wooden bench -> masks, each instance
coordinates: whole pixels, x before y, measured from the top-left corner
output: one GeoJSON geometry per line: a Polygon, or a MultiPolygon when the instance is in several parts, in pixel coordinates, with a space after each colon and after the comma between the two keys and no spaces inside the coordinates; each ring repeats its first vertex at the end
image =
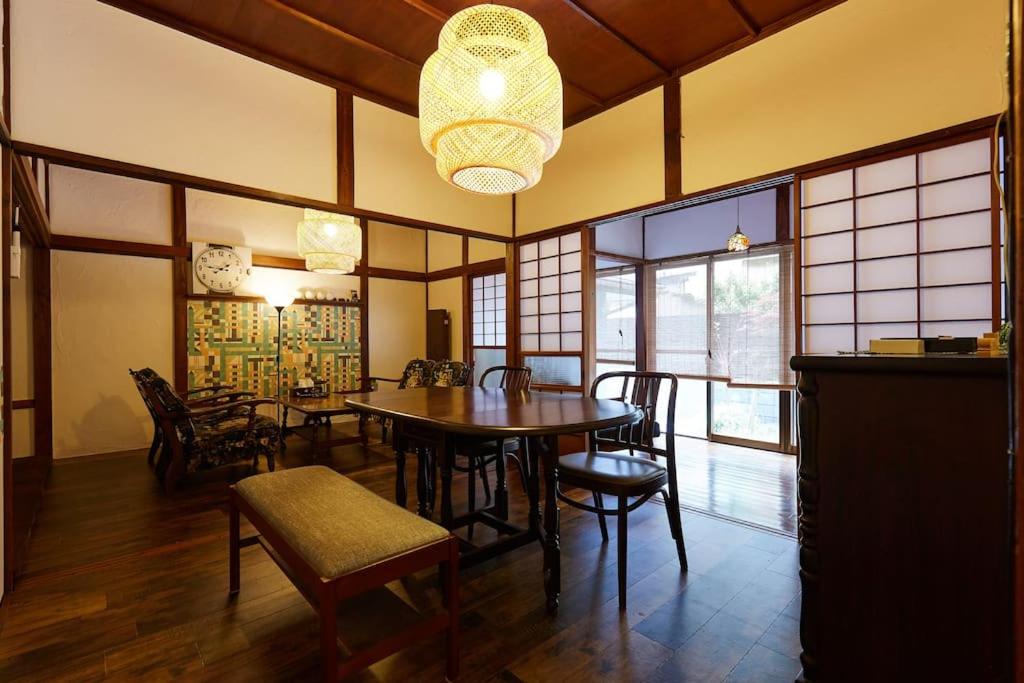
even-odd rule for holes
{"type": "Polygon", "coordinates": [[[457,678],[459,665],[458,614],[458,540],[443,528],[380,497],[327,467],[312,466],[250,476],[230,488],[230,594],[239,592],[239,547],[260,543],[320,615],[322,669],[324,680],[343,678],[417,641],[446,630],[446,673],[449,680],[457,678]],[[336,623],[339,601],[436,565],[440,567],[446,611],[416,623],[339,662],[336,623]],[[239,537],[240,514],[244,514],[260,535],[243,539],[239,537]]]}

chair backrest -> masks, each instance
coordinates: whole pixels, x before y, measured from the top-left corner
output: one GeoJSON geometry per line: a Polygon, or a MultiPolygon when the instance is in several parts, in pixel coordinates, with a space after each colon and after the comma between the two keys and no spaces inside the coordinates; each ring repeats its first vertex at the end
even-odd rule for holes
{"type": "Polygon", "coordinates": [[[161,377],[157,376],[153,380],[145,383],[144,387],[148,394],[150,402],[166,436],[177,436],[183,440],[188,440],[195,437],[195,429],[190,416],[191,411],[180,396],[174,390],[168,382],[161,377]]]}
{"type": "Polygon", "coordinates": [[[470,383],[471,375],[471,366],[461,361],[449,360],[443,360],[436,363],[433,370],[431,385],[439,387],[462,387],[466,386],[470,383]]]}
{"type": "Polygon", "coordinates": [[[486,370],[480,378],[479,385],[481,388],[485,387],[485,382],[491,374],[501,373],[498,387],[508,390],[517,391],[529,391],[532,380],[532,369],[528,367],[506,366],[494,366],[486,370]]]}
{"type": "Polygon", "coordinates": [[[419,359],[414,359],[407,364],[404,370],[400,381],[398,385],[398,389],[414,388],[424,386],[430,386],[432,382],[435,361],[419,359]]]}
{"type": "Polygon", "coordinates": [[[601,385],[607,382],[621,381],[621,386],[617,395],[603,397],[628,402],[642,409],[643,417],[639,422],[591,434],[592,448],[605,447],[620,450],[640,451],[652,455],[660,455],[674,460],[675,409],[678,385],[678,379],[669,373],[622,371],[602,374],[594,380],[591,390],[591,397],[598,397],[601,385]],[[661,431],[656,421],[657,404],[663,383],[667,383],[669,388],[666,407],[667,413],[666,445],[664,449],[655,447],[654,439],[661,431]]]}
{"type": "Polygon", "coordinates": [[[147,383],[158,377],[157,373],[150,368],[146,368],[136,371],[129,368],[129,372],[143,401],[146,408],[152,418],[157,422],[158,418],[146,387],[147,383]]]}

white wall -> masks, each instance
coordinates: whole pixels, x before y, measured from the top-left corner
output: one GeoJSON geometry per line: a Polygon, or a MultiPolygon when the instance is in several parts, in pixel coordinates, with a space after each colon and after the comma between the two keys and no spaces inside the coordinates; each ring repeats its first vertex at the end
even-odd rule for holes
{"type": "MultiPolygon", "coordinates": [[[[373,278],[369,278],[369,371],[372,376],[398,378],[409,360],[426,357],[426,283],[420,282],[373,278]]],[[[381,383],[381,390],[393,389],[393,384],[381,383]]]]}
{"type": "Polygon", "coordinates": [[[60,234],[167,245],[171,244],[171,190],[168,185],[55,165],[50,166],[51,199],[50,218],[52,232],[60,234]]]}
{"type": "Polygon", "coordinates": [[[510,196],[496,197],[473,194],[456,188],[442,180],[435,170],[434,160],[420,142],[416,118],[358,98],[354,98],[355,207],[506,236],[512,235],[512,202],[510,196]]]}
{"type": "Polygon", "coordinates": [[[143,448],[150,444],[153,424],[127,371],[149,366],[165,377],[173,377],[172,307],[172,264],[170,260],[58,251],[52,251],[52,345],[54,458],[143,448]]]}
{"type": "Polygon", "coordinates": [[[88,0],[11,0],[12,133],[16,140],[327,201],[336,199],[336,92],[329,88],[106,5],[88,0]]]}

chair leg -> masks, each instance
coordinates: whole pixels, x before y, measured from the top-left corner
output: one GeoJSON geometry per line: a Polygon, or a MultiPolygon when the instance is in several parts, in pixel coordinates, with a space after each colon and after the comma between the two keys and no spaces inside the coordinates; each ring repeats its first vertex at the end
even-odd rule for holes
{"type": "MultiPolygon", "coordinates": [[[[475,457],[469,455],[468,459],[467,475],[468,483],[468,511],[471,513],[476,510],[476,476],[475,476],[477,464],[475,457]]],[[[473,540],[474,528],[474,524],[470,523],[467,529],[469,540],[473,540]]]]}
{"type": "Polygon", "coordinates": [[[153,467],[157,453],[160,447],[161,439],[161,433],[159,428],[155,428],[151,445],[148,454],[147,462],[150,467],[153,467]]]}
{"type": "MultiPolygon", "coordinates": [[[[487,471],[487,458],[481,458],[480,465],[480,471],[485,497],[485,506],[489,506],[492,501],[492,494],[487,471]]],[[[503,457],[500,453],[497,457],[503,457]]]]}
{"type": "MultiPolygon", "coordinates": [[[[605,517],[603,514],[597,514],[603,542],[608,543],[609,539],[605,517]]],[[[593,497],[596,507],[602,510],[604,509],[602,493],[594,492],[593,497]]]]}
{"type": "Polygon", "coordinates": [[[240,522],[238,509],[232,501],[229,505],[229,595],[234,595],[238,593],[240,588],[240,578],[239,531],[240,522]]]}
{"type": "Polygon", "coordinates": [[[460,647],[459,622],[459,594],[458,571],[459,547],[457,540],[452,539],[449,544],[449,556],[448,561],[445,565],[446,571],[446,584],[447,588],[445,598],[449,621],[446,636],[446,679],[453,682],[458,678],[460,665],[459,657],[460,647]]]}
{"type": "Polygon", "coordinates": [[[627,522],[628,516],[626,511],[628,506],[628,497],[624,496],[619,496],[618,501],[619,508],[618,513],[618,588],[619,608],[623,612],[626,608],[627,551],[627,522]]]}
{"type": "Polygon", "coordinates": [[[334,683],[338,678],[338,653],[336,615],[336,604],[333,587],[329,587],[322,598],[319,606],[320,626],[322,679],[334,683]]]}
{"type": "Polygon", "coordinates": [[[681,514],[678,501],[669,493],[663,490],[662,495],[664,499],[672,535],[677,547],[677,553],[680,565],[681,571],[688,571],[688,563],[681,521],[681,514]]]}

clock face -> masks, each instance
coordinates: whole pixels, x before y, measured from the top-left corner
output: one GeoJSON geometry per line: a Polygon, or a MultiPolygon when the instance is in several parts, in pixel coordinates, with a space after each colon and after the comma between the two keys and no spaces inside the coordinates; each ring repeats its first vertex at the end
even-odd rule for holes
{"type": "Polygon", "coordinates": [[[217,246],[213,246],[199,253],[194,262],[194,272],[201,283],[211,291],[226,293],[234,291],[241,283],[248,274],[248,270],[240,256],[233,249],[217,246]]]}

